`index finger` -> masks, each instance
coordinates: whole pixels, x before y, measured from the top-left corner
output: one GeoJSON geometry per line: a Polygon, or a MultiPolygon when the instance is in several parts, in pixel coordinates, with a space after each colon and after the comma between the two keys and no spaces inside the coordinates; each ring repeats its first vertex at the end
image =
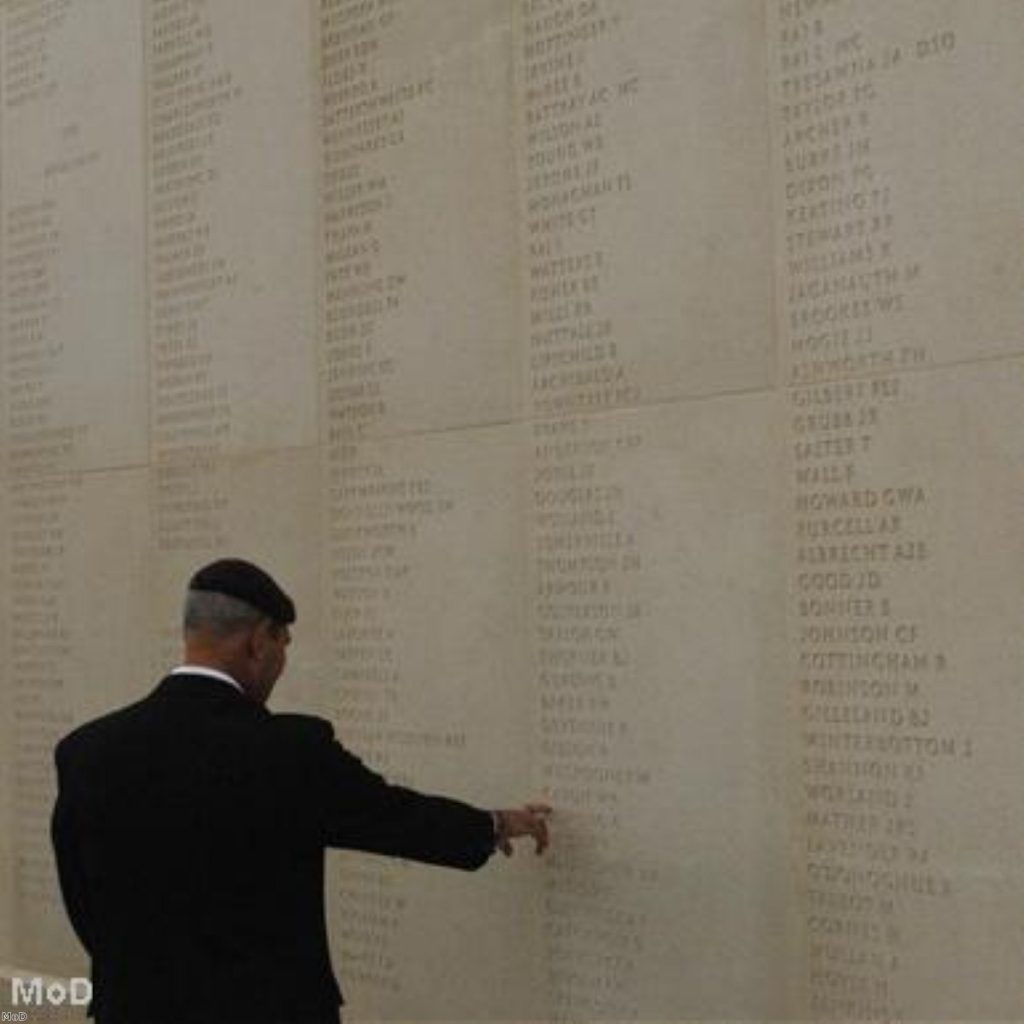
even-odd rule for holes
{"type": "Polygon", "coordinates": [[[535,840],[535,851],[538,855],[543,853],[550,844],[549,834],[546,822],[542,818],[536,822],[536,826],[532,833],[535,840]]]}

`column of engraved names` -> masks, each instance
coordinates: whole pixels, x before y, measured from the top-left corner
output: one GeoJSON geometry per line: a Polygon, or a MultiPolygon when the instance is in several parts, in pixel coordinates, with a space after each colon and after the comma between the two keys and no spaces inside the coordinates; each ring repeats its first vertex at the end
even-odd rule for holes
{"type": "Polygon", "coordinates": [[[533,528],[537,590],[535,607],[542,779],[548,799],[571,813],[580,830],[570,829],[551,858],[545,888],[545,956],[551,1013],[557,1020],[584,1014],[635,1016],[639,1005],[634,983],[637,961],[643,956],[645,915],[616,893],[624,884],[641,881],[620,842],[608,838],[619,830],[622,809],[653,780],[650,765],[629,763],[619,749],[629,741],[629,641],[646,609],[630,598],[629,577],[641,568],[636,539],[621,523],[630,496],[613,469],[616,458],[643,447],[642,433],[619,422],[582,418],[587,412],[638,404],[640,395],[621,360],[615,322],[615,258],[602,239],[602,214],[631,199],[632,178],[614,143],[614,116],[633,99],[637,83],[609,81],[595,60],[594,49],[616,38],[629,9],[616,3],[523,0],[518,21],[522,153],[521,160],[531,402],[535,413],[552,418],[535,422],[533,528]]]}
{"type": "Polygon", "coordinates": [[[630,807],[659,777],[647,760],[638,759],[629,711],[638,697],[630,659],[636,633],[650,609],[632,596],[631,578],[643,568],[636,536],[622,524],[629,515],[629,493],[611,465],[643,444],[642,435],[618,422],[541,421],[534,424],[534,536],[536,575],[535,611],[540,735],[540,769],[545,797],[566,812],[566,830],[549,860],[545,888],[545,956],[552,1013],[560,1020],[582,1013],[634,1016],[641,1006],[633,978],[645,948],[646,913],[636,909],[627,894],[636,887],[657,884],[656,869],[637,866],[622,835],[630,807]]]}
{"type": "Polygon", "coordinates": [[[845,374],[912,368],[930,360],[928,351],[904,338],[905,315],[912,310],[914,293],[928,269],[918,255],[896,241],[903,188],[879,146],[879,123],[915,71],[938,59],[947,59],[956,51],[956,33],[922,24],[920,34],[897,40],[873,38],[852,9],[833,0],[778,0],[775,24],[777,163],[780,174],[778,204],[782,219],[780,259],[784,272],[781,294],[791,381],[804,383],[845,374]]]}
{"type": "Polygon", "coordinates": [[[628,379],[610,311],[614,302],[614,257],[601,242],[602,213],[631,200],[632,182],[629,166],[614,145],[613,120],[633,99],[639,82],[608,80],[592,57],[594,48],[617,37],[629,8],[604,0],[522,0],[519,24],[519,77],[523,113],[522,202],[528,258],[530,383],[534,411],[554,415],[637,404],[640,391],[628,379]]]}
{"type": "MultiPolygon", "coordinates": [[[[59,238],[56,204],[52,198],[26,197],[29,201],[5,207],[4,228],[4,333],[6,341],[5,380],[7,397],[5,435],[10,447],[7,453],[9,466],[18,467],[39,459],[49,425],[48,408],[52,398],[49,385],[54,356],[48,330],[56,302],[56,262],[59,238]]],[[[4,113],[29,110],[55,95],[58,85],[49,66],[51,32],[62,25],[67,12],[38,3],[4,11],[3,90],[4,113]]],[[[59,443],[68,443],[65,435],[59,443]]]]}
{"type": "Polygon", "coordinates": [[[8,479],[8,546],[10,599],[7,632],[9,645],[8,662],[12,721],[15,859],[15,884],[18,897],[30,915],[45,907],[58,910],[56,878],[49,843],[49,814],[53,799],[52,752],[57,740],[72,727],[75,718],[67,692],[67,680],[74,677],[74,662],[65,599],[67,583],[65,554],[68,526],[75,521],[70,507],[82,478],[68,475],[49,478],[15,477],[8,479]]]}
{"type": "Polygon", "coordinates": [[[810,999],[812,1012],[831,1016],[898,1017],[905,1011],[899,991],[900,972],[911,947],[907,936],[914,902],[949,899],[952,883],[934,864],[917,808],[923,788],[946,765],[971,756],[971,743],[940,720],[934,700],[949,667],[912,595],[927,575],[933,544],[924,532],[930,492],[919,480],[879,468],[888,438],[901,428],[900,413],[915,386],[913,376],[874,376],[880,371],[906,370],[927,362],[928,351],[901,341],[900,317],[911,304],[922,266],[899,252],[894,240],[899,216],[874,133],[875,117],[909,58],[904,46],[874,45],[836,3],[781,2],[778,6],[778,165],[781,170],[783,335],[792,383],[823,382],[791,390],[796,561],[793,616],[799,673],[810,999]]]}
{"type": "Polygon", "coordinates": [[[21,4],[7,4],[4,19],[5,31],[3,73],[5,106],[11,109],[56,95],[59,87],[50,43],[53,31],[60,28],[65,21],[73,0],[22,0],[21,4]]]}
{"type": "Polygon", "coordinates": [[[403,4],[396,0],[321,0],[322,150],[322,244],[326,405],[330,443],[360,435],[389,412],[385,384],[397,369],[395,346],[388,341],[389,320],[401,306],[406,276],[397,253],[383,250],[380,234],[381,223],[396,204],[396,193],[402,186],[380,167],[380,156],[404,147],[406,118],[414,116],[418,102],[431,95],[436,87],[432,75],[397,81],[386,79],[378,61],[387,54],[387,42],[403,15],[403,4]]]}
{"type": "Polygon", "coordinates": [[[949,897],[950,882],[933,868],[916,809],[920,791],[938,765],[971,756],[971,745],[937,717],[931,698],[948,670],[946,655],[934,646],[920,611],[905,594],[925,578],[932,551],[922,526],[929,502],[926,486],[872,468],[871,451],[884,446],[886,429],[898,424],[899,403],[909,385],[906,379],[884,377],[816,385],[791,391],[794,470],[793,500],[796,559],[793,618],[799,675],[805,854],[812,1008],[821,1013],[899,1016],[894,983],[900,968],[905,929],[901,919],[911,901],[949,897]]]}
{"type": "MultiPolygon", "coordinates": [[[[227,540],[221,514],[228,500],[217,480],[219,459],[231,434],[230,383],[214,374],[214,351],[218,340],[210,306],[233,287],[237,276],[218,246],[209,215],[222,177],[218,162],[217,141],[242,90],[218,58],[214,29],[206,0],[149,0],[147,64],[149,111],[149,267],[152,410],[157,549],[167,551],[219,551],[227,540]]],[[[161,657],[173,660],[177,637],[170,632],[162,638],[161,657]]]]}
{"type": "Polygon", "coordinates": [[[52,426],[52,380],[61,345],[53,340],[52,317],[58,303],[58,281],[56,265],[61,235],[57,203],[49,197],[7,207],[4,220],[4,282],[7,299],[4,309],[6,348],[4,375],[7,396],[5,429],[8,469],[15,473],[52,470],[73,453],[76,428],[52,426]]]}
{"type": "MultiPolygon", "coordinates": [[[[381,221],[394,206],[396,183],[377,165],[380,155],[404,146],[406,116],[435,87],[431,78],[399,82],[384,81],[378,65],[404,5],[394,0],[320,0],[322,293],[324,370],[322,402],[327,425],[329,638],[332,659],[334,715],[345,724],[343,740],[391,779],[396,779],[393,731],[400,728],[401,691],[396,649],[400,626],[394,616],[394,591],[409,572],[408,551],[416,533],[415,516],[399,512],[399,503],[423,497],[431,482],[398,478],[352,443],[388,413],[385,383],[398,367],[388,341],[389,318],[400,308],[405,280],[397,255],[383,250],[380,234],[381,221]]],[[[381,994],[396,995],[403,991],[394,948],[407,902],[395,865],[364,862],[343,864],[337,893],[342,919],[339,953],[353,981],[381,994]]]]}
{"type": "MultiPolygon", "coordinates": [[[[402,475],[390,470],[367,445],[349,444],[332,447],[328,484],[328,525],[333,717],[343,724],[341,739],[391,781],[415,786],[405,768],[418,752],[428,751],[435,761],[440,754],[458,755],[466,747],[466,735],[460,728],[435,729],[411,721],[402,712],[403,692],[409,681],[402,662],[402,617],[397,602],[419,569],[415,560],[418,532],[429,521],[445,517],[455,506],[453,497],[428,476],[402,475]]],[[[343,864],[337,895],[343,905],[339,952],[347,977],[381,993],[399,995],[403,988],[395,945],[409,899],[402,883],[400,866],[384,861],[373,863],[362,860],[343,864]]]]}
{"type": "MultiPolygon", "coordinates": [[[[11,187],[18,147],[13,132],[36,117],[45,123],[59,112],[60,82],[53,60],[54,44],[64,28],[70,3],[30,2],[4,7],[2,76],[4,183],[2,210],[3,308],[4,466],[8,496],[5,539],[11,600],[7,604],[8,673],[13,793],[14,886],[26,920],[58,908],[48,829],[53,792],[52,747],[73,721],[66,689],[70,650],[64,602],[66,505],[71,501],[78,482],[62,473],[88,427],[64,422],[54,403],[54,384],[65,349],[57,323],[61,293],[60,257],[66,229],[55,185],[66,169],[55,161],[11,187]]],[[[81,153],[80,139],[76,136],[68,141],[81,153]]]]}
{"type": "MultiPolygon", "coordinates": [[[[64,467],[87,428],[84,424],[63,424],[53,404],[53,383],[59,369],[64,348],[56,322],[60,307],[59,261],[63,228],[60,204],[55,191],[62,176],[96,160],[95,152],[83,146],[74,125],[67,127],[61,147],[62,156],[73,151],[76,159],[67,165],[58,160],[49,161],[31,183],[31,191],[11,189],[11,174],[6,175],[4,230],[4,280],[6,299],[3,318],[8,350],[5,363],[7,462],[10,472],[50,472],[64,467]]],[[[47,3],[40,0],[4,8],[3,104],[6,121],[5,156],[9,159],[18,149],[11,137],[15,120],[22,126],[35,117],[42,120],[59,115],[60,86],[53,60],[53,44],[64,28],[70,2],[47,3]]]]}

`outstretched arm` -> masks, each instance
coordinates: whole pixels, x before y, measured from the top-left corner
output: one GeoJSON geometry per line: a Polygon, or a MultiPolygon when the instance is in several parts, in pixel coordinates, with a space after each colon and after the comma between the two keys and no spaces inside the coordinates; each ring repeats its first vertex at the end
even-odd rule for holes
{"type": "Polygon", "coordinates": [[[497,848],[510,856],[514,839],[532,835],[537,853],[542,853],[549,843],[547,820],[551,809],[542,804],[528,804],[521,808],[488,812],[453,799],[426,794],[388,783],[335,741],[332,727],[323,720],[307,719],[307,723],[317,731],[316,762],[312,768],[310,781],[320,794],[318,802],[327,845],[353,849],[472,870],[483,865],[497,848]]]}

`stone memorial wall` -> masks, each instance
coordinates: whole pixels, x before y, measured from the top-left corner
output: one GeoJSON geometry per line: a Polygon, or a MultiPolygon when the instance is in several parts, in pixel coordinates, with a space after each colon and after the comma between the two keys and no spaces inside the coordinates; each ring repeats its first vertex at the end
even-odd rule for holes
{"type": "Polygon", "coordinates": [[[41,975],[80,975],[86,965],[61,909],[48,838],[54,741],[76,723],[143,695],[178,658],[181,588],[198,564],[231,553],[263,563],[296,598],[300,620],[273,707],[327,715],[346,744],[391,779],[492,807],[543,796],[556,807],[554,848],[543,862],[524,854],[473,876],[357,854],[332,854],[327,886],[333,952],[354,1020],[1024,1020],[1024,796],[1024,681],[1020,621],[1024,605],[1024,153],[1024,5],[1007,0],[2,0],[0,45],[0,963],[41,975]]]}

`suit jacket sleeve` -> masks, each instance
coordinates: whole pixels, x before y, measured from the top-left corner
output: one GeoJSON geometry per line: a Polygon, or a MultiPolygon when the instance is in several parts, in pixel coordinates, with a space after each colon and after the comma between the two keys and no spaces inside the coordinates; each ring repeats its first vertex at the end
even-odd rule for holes
{"type": "Polygon", "coordinates": [[[72,798],[70,794],[62,743],[55,752],[58,783],[58,792],[51,819],[51,836],[54,849],[61,892],[70,921],[80,941],[86,950],[91,953],[93,949],[91,923],[78,849],[80,837],[76,821],[72,798]]]}
{"type": "Polygon", "coordinates": [[[317,805],[326,846],[355,849],[473,871],[483,865],[494,851],[494,828],[491,813],[450,798],[430,795],[389,783],[334,740],[332,725],[321,719],[307,719],[316,723],[315,766],[317,805]]]}

